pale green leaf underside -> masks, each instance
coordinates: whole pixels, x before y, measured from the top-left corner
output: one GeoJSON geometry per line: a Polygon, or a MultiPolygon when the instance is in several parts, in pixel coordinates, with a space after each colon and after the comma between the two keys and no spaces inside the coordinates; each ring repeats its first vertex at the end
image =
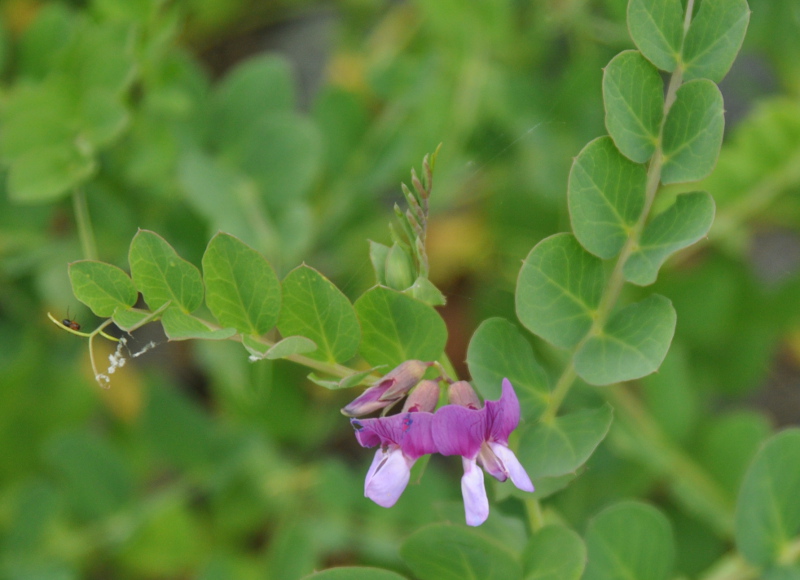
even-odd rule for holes
{"type": "Polygon", "coordinates": [[[583,248],[572,234],[562,233],[544,239],[535,246],[525,260],[519,274],[516,290],[516,311],[519,319],[527,329],[555,345],[564,348],[573,347],[583,338],[590,328],[600,301],[605,280],[602,262],[583,248]]]}
{"type": "Polygon", "coordinates": [[[281,303],[281,290],[280,283],[272,267],[262,255],[231,235],[219,233],[210,240],[202,260],[203,274],[206,290],[206,303],[221,325],[233,327],[243,334],[262,335],[274,327],[278,320],[281,303]]]}
{"type": "Polygon", "coordinates": [[[660,267],[670,255],[693,244],[707,234],[713,222],[715,211],[715,205],[712,197],[707,192],[692,192],[678,195],[673,205],[657,216],[646,226],[637,249],[633,252],[624,268],[624,275],[628,281],[638,285],[647,285],[655,282],[660,267]]]}
{"type": "Polygon", "coordinates": [[[699,78],[706,78],[718,83],[724,78],[731,66],[743,42],[750,17],[750,11],[746,0],[703,0],[698,11],[693,20],[685,39],[683,49],[683,77],[686,81],[699,78]]]}
{"type": "Polygon", "coordinates": [[[189,314],[187,314],[176,307],[169,307],[162,315],[161,320],[164,331],[168,338],[172,341],[194,339],[223,340],[231,337],[236,334],[236,329],[232,328],[212,329],[203,321],[189,314]]]}
{"type": "Polygon", "coordinates": [[[283,339],[277,343],[265,352],[264,358],[271,360],[283,358],[297,354],[307,354],[316,350],[318,346],[311,340],[302,336],[291,336],[283,339]]]}
{"type": "Polygon", "coordinates": [[[610,427],[613,414],[611,406],[607,404],[595,409],[586,409],[558,417],[550,423],[540,422],[526,428],[521,437],[517,455],[531,478],[555,477],[574,472],[586,462],[606,435],[610,427]]]}
{"type": "Polygon", "coordinates": [[[495,539],[476,530],[445,524],[435,524],[419,530],[406,539],[400,549],[401,557],[419,580],[459,580],[470,579],[493,580],[519,580],[522,576],[521,567],[515,554],[495,539]]]}
{"type": "Polygon", "coordinates": [[[437,360],[442,354],[447,338],[447,329],[440,315],[430,306],[402,293],[380,286],[376,286],[365,293],[356,301],[355,307],[362,330],[363,340],[361,347],[361,354],[372,366],[385,365],[393,367],[407,360],[416,359],[426,361],[437,360]]]}
{"type": "Polygon", "coordinates": [[[614,505],[604,510],[590,521],[585,537],[588,551],[587,566],[582,580],[666,580],[671,575],[674,557],[674,541],[669,522],[663,514],[651,506],[640,502],[626,501],[614,505]]]}
{"type": "Polygon", "coordinates": [[[69,276],[75,297],[90,308],[98,317],[105,318],[110,317],[118,307],[123,308],[131,307],[136,303],[138,296],[135,286],[129,276],[122,270],[110,264],[97,261],[83,260],[69,264],[69,276]]]}
{"type": "Polygon", "coordinates": [[[561,525],[551,524],[540,529],[532,535],[523,553],[523,561],[525,573],[524,580],[578,580],[583,572],[586,560],[586,548],[582,539],[577,533],[561,525]]]}
{"type": "Polygon", "coordinates": [[[646,58],[662,70],[672,72],[677,65],[683,38],[683,11],[681,0],[631,0],[628,5],[627,14],[628,27],[635,44],[646,58]]]}
{"type": "Polygon", "coordinates": [[[591,141],[581,152],[573,163],[568,182],[568,204],[573,229],[578,240],[588,251],[604,259],[609,259],[618,254],[640,216],[644,205],[647,174],[645,166],[631,161],[621,154],[610,137],[606,136],[591,141]]]}
{"type": "Polygon", "coordinates": [[[127,331],[130,331],[135,328],[138,328],[143,321],[152,314],[148,311],[132,308],[119,308],[114,311],[112,318],[115,324],[120,328],[127,331]]]}
{"type": "Polygon", "coordinates": [[[283,336],[304,336],[316,343],[318,350],[306,354],[311,358],[328,362],[342,363],[348,360],[356,354],[361,337],[361,333],[353,307],[345,295],[319,272],[306,265],[301,265],[288,274],[283,281],[283,306],[278,323],[278,328],[283,336]]]}
{"type": "Polygon", "coordinates": [[[668,114],[663,130],[663,161],[661,181],[665,184],[696,181],[707,176],[712,172],[720,150],[724,127],[723,98],[717,86],[709,80],[701,79],[686,83],[676,92],[676,99],[668,114]]]}
{"type": "Polygon", "coordinates": [[[746,474],[740,490],[736,513],[736,546],[748,561],[757,566],[766,566],[777,563],[788,546],[800,536],[800,452],[800,429],[793,428],[785,430],[769,439],[757,454],[746,474]]]}
{"type": "Polygon", "coordinates": [[[659,295],[653,295],[637,303],[631,304],[614,313],[609,320],[600,334],[590,337],[575,354],[574,361],[576,371],[586,382],[596,385],[605,385],[640,378],[656,371],[666,355],[674,333],[676,318],[675,310],[668,299],[659,295]]]}
{"type": "Polygon", "coordinates": [[[618,149],[627,157],[636,163],[644,163],[653,155],[659,136],[664,107],[663,82],[657,69],[637,51],[630,50],[618,54],[605,68],[603,79],[603,97],[605,109],[605,125],[618,149]]]}
{"type": "Polygon", "coordinates": [[[129,262],[134,283],[151,309],[156,310],[168,302],[188,313],[194,311],[201,305],[203,298],[203,287],[201,275],[196,267],[180,257],[174,249],[159,235],[147,230],[140,230],[133,238],[129,252],[129,262]]]}
{"type": "Polygon", "coordinates": [[[513,324],[501,318],[489,318],[480,325],[471,338],[467,353],[467,362],[474,385],[486,400],[500,398],[502,378],[509,378],[519,398],[523,417],[530,421],[537,419],[545,409],[549,398],[549,383],[547,375],[535,358],[532,347],[513,324]]]}

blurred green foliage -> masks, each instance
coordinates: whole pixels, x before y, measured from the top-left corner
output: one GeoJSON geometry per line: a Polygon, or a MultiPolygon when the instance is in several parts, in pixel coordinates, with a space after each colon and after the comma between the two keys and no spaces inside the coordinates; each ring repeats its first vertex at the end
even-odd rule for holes
{"type": "MultiPolygon", "coordinates": [[[[92,326],[93,316],[72,300],[66,263],[91,256],[125,267],[128,246],[138,227],[158,231],[195,265],[217,229],[234,234],[267,256],[282,278],[304,260],[326,274],[352,299],[372,284],[367,237],[386,244],[385,226],[408,168],[442,141],[428,240],[432,279],[448,294],[449,353],[458,367],[477,324],[491,315],[513,319],[513,290],[520,262],[534,243],[568,225],[566,187],[571,160],[588,140],[604,133],[601,69],[617,51],[630,47],[623,0],[457,2],[453,0],[228,1],[96,0],[81,2],[8,0],[0,4],[0,159],[3,169],[0,211],[0,577],[12,579],[130,578],[293,579],[332,565],[373,564],[411,574],[400,559],[400,541],[423,525],[459,514],[457,474],[434,459],[424,473],[425,486],[409,486],[398,509],[384,510],[361,497],[369,457],[357,447],[339,409],[350,393],[328,392],[307,382],[304,370],[284,362],[249,363],[239,346],[226,343],[166,344],[131,362],[103,392],[90,375],[83,342],[52,327],[45,312],[92,326]],[[264,51],[281,33],[299,26],[300,44],[311,43],[309,22],[327,26],[318,91],[301,82],[303,51],[264,51]],[[90,215],[96,251],[81,238],[80,215],[90,215]],[[222,65],[212,56],[228,45],[230,56],[222,65]]],[[[672,442],[703,466],[731,506],[752,457],[775,419],[798,422],[800,408],[789,408],[764,386],[783,380],[797,386],[800,363],[800,53],[800,12],[796,0],[751,0],[752,22],[742,53],[722,87],[727,109],[726,140],[715,173],[701,184],[717,201],[717,217],[707,242],[669,262],[655,289],[671,298],[679,315],[675,342],[660,374],[641,380],[643,401],[672,442]],[[775,235],[787,243],[767,245],[775,235]]],[[[565,523],[583,532],[589,519],[617,498],[640,497],[660,503],[678,533],[676,571],[695,577],[725,551],[728,538],[691,509],[678,484],[636,446],[625,425],[615,424],[582,475],[552,498],[565,523]]],[[[558,352],[538,346],[549,371],[561,366],[558,352]]],[[[570,394],[573,402],[600,398],[587,387],[570,394]]],[[[519,501],[511,497],[499,509],[518,513],[519,501]]]]}

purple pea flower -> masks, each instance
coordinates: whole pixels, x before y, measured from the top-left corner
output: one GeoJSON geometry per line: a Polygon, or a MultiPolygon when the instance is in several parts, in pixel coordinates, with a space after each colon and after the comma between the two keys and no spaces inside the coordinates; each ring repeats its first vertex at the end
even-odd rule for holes
{"type": "Polygon", "coordinates": [[[451,399],[457,403],[444,406],[435,413],[432,430],[436,450],[443,455],[461,455],[464,469],[461,485],[465,508],[467,525],[474,526],[482,524],[489,515],[489,504],[485,489],[483,472],[478,468],[477,462],[491,475],[500,481],[510,478],[516,487],[524,491],[533,492],[534,486],[518,459],[508,447],[508,436],[518,425],[520,418],[519,401],[509,380],[503,378],[501,398],[496,401],[487,401],[482,409],[478,399],[467,382],[454,383],[450,390],[451,399]]]}
{"type": "Polygon", "coordinates": [[[363,447],[381,446],[376,453],[365,480],[365,496],[369,498],[382,507],[391,507],[396,503],[409,481],[411,468],[419,457],[436,451],[431,429],[434,415],[430,412],[434,409],[438,399],[439,389],[436,381],[424,380],[410,393],[401,413],[392,416],[368,419],[351,419],[351,423],[356,430],[356,438],[363,447]]]}

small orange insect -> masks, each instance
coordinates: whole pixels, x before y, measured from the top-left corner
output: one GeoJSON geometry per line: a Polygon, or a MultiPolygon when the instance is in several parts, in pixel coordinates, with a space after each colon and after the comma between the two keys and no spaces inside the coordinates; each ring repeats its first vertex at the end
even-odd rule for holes
{"type": "Polygon", "coordinates": [[[67,314],[67,318],[63,319],[62,322],[63,325],[75,331],[79,331],[81,329],[81,325],[76,321],[69,318],[69,308],[67,314]]]}

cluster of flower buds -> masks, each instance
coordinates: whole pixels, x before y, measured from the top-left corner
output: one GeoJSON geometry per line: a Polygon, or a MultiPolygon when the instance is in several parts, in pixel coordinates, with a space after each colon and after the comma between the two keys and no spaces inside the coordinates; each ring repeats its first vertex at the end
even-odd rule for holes
{"type": "Polygon", "coordinates": [[[501,397],[496,401],[486,401],[485,406],[467,381],[459,381],[451,384],[448,391],[449,404],[436,409],[439,396],[438,380],[420,380],[431,363],[408,361],[395,369],[341,411],[352,418],[370,413],[397,402],[409,393],[401,412],[394,415],[365,419],[351,418],[358,442],[364,447],[379,446],[365,479],[365,496],[384,507],[391,507],[396,503],[409,481],[411,468],[420,457],[435,453],[461,456],[464,469],[461,485],[467,524],[473,526],[481,525],[489,515],[489,506],[484,484],[483,472],[478,465],[501,482],[510,479],[520,490],[534,492],[534,487],[525,470],[508,446],[508,437],[520,421],[519,401],[509,380],[503,379],[501,397]]]}

